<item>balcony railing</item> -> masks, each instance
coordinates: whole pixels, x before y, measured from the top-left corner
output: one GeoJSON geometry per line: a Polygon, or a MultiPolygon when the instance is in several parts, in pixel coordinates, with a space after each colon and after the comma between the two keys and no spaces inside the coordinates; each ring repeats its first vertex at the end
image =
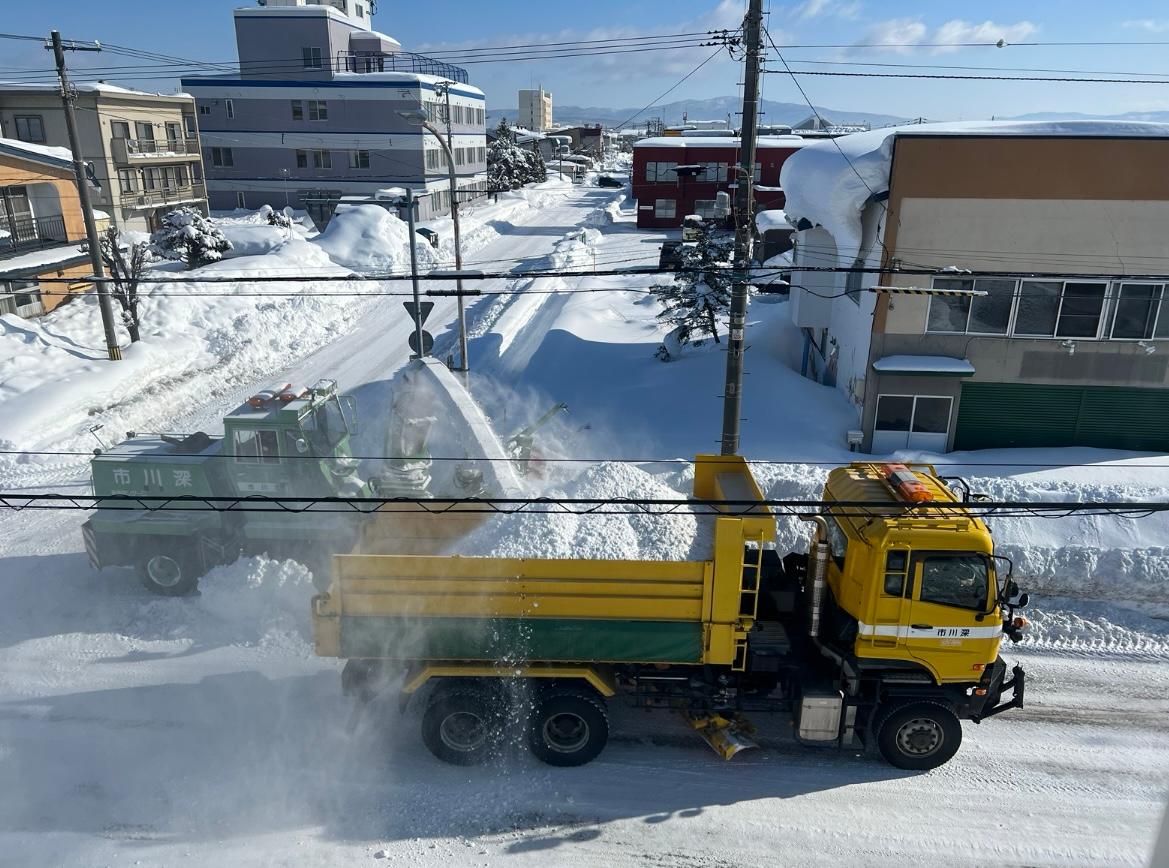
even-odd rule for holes
{"type": "Polygon", "coordinates": [[[27,250],[68,242],[68,236],[63,217],[59,215],[40,217],[19,217],[11,221],[0,211],[0,256],[9,255],[27,250]]]}
{"type": "Polygon", "coordinates": [[[151,140],[152,139],[136,139],[114,138],[111,142],[111,154],[117,163],[127,163],[132,160],[183,157],[199,157],[200,151],[198,139],[192,138],[151,140]]]}
{"type": "Polygon", "coordinates": [[[423,55],[406,52],[388,54],[368,54],[348,52],[341,52],[333,59],[333,72],[367,73],[390,72],[404,72],[436,76],[465,84],[469,82],[469,73],[464,69],[423,55]]]}
{"type": "Polygon", "coordinates": [[[150,208],[170,204],[176,205],[205,200],[206,194],[205,183],[198,181],[194,181],[182,186],[161,188],[153,190],[126,192],[122,193],[122,201],[124,205],[128,205],[133,208],[150,208]]]}

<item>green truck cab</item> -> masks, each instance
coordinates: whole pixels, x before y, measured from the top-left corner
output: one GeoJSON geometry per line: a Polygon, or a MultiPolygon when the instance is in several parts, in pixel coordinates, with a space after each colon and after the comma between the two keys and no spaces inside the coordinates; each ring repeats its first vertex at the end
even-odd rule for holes
{"type": "Polygon", "coordinates": [[[289,384],[258,392],[224,418],[224,435],[214,436],[199,432],[185,436],[133,434],[110,450],[97,450],[91,462],[93,492],[96,498],[126,496],[195,498],[181,509],[153,510],[123,499],[104,501],[82,528],[86,549],[92,567],[134,566],[148,590],[176,597],[194,590],[200,577],[214,566],[230,563],[242,554],[267,553],[300,560],[321,576],[329,554],[350,551],[359,529],[350,516],[317,510],[220,511],[197,498],[367,496],[367,486],[357,475],[358,462],[351,456],[350,439],[356,431],[356,403],[351,396],[338,395],[336,381],[322,380],[311,388],[295,388],[289,384]]]}

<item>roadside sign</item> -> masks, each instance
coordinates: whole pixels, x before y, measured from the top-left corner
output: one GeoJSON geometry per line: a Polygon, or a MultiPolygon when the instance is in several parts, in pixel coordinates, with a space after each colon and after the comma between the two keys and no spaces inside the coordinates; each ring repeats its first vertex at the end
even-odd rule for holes
{"type": "Polygon", "coordinates": [[[430,301],[417,302],[417,308],[415,302],[402,302],[412,320],[419,320],[420,325],[425,323],[433,308],[435,303],[430,301]]]}
{"type": "Polygon", "coordinates": [[[423,350],[420,352],[418,347],[417,332],[412,331],[409,336],[409,346],[416,356],[427,356],[431,354],[434,344],[434,337],[428,332],[422,331],[423,350]]]}

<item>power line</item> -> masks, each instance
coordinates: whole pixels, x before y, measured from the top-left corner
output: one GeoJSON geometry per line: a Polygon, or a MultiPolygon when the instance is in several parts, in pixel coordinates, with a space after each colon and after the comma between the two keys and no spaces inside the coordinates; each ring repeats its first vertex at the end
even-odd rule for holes
{"type": "MultiPolygon", "coordinates": [[[[1108,462],[1087,463],[1075,462],[1064,463],[972,461],[940,461],[932,460],[926,463],[934,467],[977,467],[1055,469],[1089,469],[1106,470],[1113,466],[1108,462]]],[[[536,464],[597,464],[693,466],[696,462],[692,459],[678,458],[631,458],[597,457],[562,458],[541,456],[530,461],[536,464]]],[[[751,466],[820,467],[831,469],[847,467],[853,462],[810,459],[782,459],[755,458],[743,460],[751,466]]],[[[89,459],[94,457],[95,451],[70,450],[0,450],[0,454],[21,457],[76,457],[89,459]]],[[[441,463],[513,463],[519,460],[510,457],[464,456],[430,456],[428,460],[441,463]]],[[[417,460],[417,456],[373,455],[345,455],[348,460],[367,461],[417,460]]],[[[1169,469],[1169,463],[1141,463],[1115,465],[1121,470],[1169,469]]],[[[319,461],[337,457],[332,455],[299,454],[281,456],[281,461],[290,460],[319,461]]],[[[135,453],[134,460],[153,460],[174,461],[174,455],[143,453],[135,453]]],[[[222,453],[213,453],[196,456],[201,459],[224,460],[235,460],[238,456],[222,453]]],[[[137,436],[155,436],[154,432],[135,432],[137,436]]],[[[874,459],[872,463],[890,463],[874,459]]]]}
{"type": "Polygon", "coordinates": [[[685,514],[720,516],[757,516],[763,507],[776,515],[799,515],[814,511],[841,517],[871,518],[954,517],[984,518],[995,517],[1064,517],[1079,514],[1142,518],[1169,510],[1169,502],[1041,502],[1011,501],[926,502],[914,503],[801,499],[724,500],[679,498],[627,499],[601,498],[525,498],[295,497],[250,496],[242,497],[104,495],[72,495],[60,493],[22,494],[0,493],[0,509],[114,511],[318,514],[336,512],[358,515],[390,513],[537,515],[549,514],[588,515],[620,515],[637,513],[654,516],[685,514]]]}
{"type": "Polygon", "coordinates": [[[1054,82],[1058,83],[1139,84],[1168,85],[1169,80],[1138,79],[1126,78],[1089,78],[985,75],[886,73],[788,69],[782,70],[763,70],[765,73],[816,76],[866,78],[905,79],[1008,81],[1054,82]]]}

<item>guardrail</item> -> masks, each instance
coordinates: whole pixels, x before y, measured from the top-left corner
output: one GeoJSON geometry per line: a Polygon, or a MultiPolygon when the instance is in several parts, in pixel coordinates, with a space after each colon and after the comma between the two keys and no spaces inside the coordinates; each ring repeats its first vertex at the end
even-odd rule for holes
{"type": "Polygon", "coordinates": [[[437,76],[465,84],[469,83],[469,73],[464,69],[423,55],[407,52],[401,52],[390,54],[368,54],[348,52],[340,52],[334,60],[333,67],[335,72],[367,73],[388,72],[405,72],[437,76]]]}

